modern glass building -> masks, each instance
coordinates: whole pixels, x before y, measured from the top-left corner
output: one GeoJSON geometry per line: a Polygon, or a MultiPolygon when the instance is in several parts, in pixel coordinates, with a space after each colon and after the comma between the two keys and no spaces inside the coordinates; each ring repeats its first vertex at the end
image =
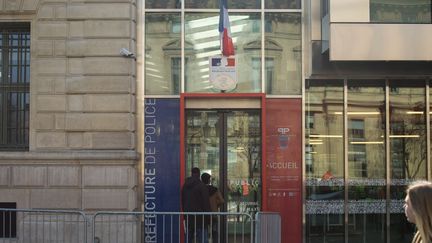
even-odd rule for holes
{"type": "Polygon", "coordinates": [[[430,101],[431,49],[423,40],[431,38],[422,31],[431,28],[431,1],[403,1],[389,0],[345,1],[332,0],[328,1],[310,1],[311,6],[310,68],[305,78],[304,95],[304,168],[305,242],[412,242],[413,225],[406,221],[403,208],[406,187],[414,180],[431,180],[430,143],[430,101]]]}

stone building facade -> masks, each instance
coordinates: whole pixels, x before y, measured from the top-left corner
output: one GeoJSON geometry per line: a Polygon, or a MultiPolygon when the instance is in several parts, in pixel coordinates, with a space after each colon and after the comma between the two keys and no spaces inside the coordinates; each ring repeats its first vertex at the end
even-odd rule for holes
{"type": "Polygon", "coordinates": [[[11,151],[7,149],[0,150],[0,202],[14,202],[18,208],[76,209],[87,211],[106,210],[133,210],[138,207],[137,198],[139,180],[137,164],[139,156],[136,150],[136,62],[134,58],[126,58],[119,54],[121,47],[134,51],[136,47],[136,3],[132,0],[115,0],[111,1],[85,0],[0,0],[0,26],[18,22],[29,24],[31,45],[30,76],[30,107],[28,127],[28,148],[20,151],[11,151]]]}

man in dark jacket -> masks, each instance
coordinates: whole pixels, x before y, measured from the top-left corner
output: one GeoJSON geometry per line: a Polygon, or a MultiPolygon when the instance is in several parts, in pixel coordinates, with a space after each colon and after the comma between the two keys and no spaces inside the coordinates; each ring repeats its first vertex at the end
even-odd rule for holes
{"type": "MultiPolygon", "coordinates": [[[[192,176],[187,178],[183,186],[182,191],[182,208],[184,212],[211,212],[210,204],[209,199],[209,194],[208,190],[206,186],[200,179],[200,169],[196,167],[191,169],[192,176]]],[[[208,242],[208,229],[209,217],[205,217],[203,221],[203,217],[195,214],[190,214],[185,216],[185,222],[187,226],[186,238],[188,243],[192,242],[192,240],[195,236],[197,242],[206,243],[208,242]]]]}

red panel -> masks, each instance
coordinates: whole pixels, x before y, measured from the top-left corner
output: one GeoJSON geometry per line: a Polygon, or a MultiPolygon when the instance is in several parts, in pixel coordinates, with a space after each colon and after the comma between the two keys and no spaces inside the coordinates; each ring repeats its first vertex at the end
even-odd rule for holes
{"type": "MultiPolygon", "coordinates": [[[[185,100],[183,95],[181,95],[180,100],[180,183],[181,187],[183,186],[185,179],[185,100]]],[[[184,235],[184,227],[179,227],[181,228],[180,233],[181,235],[180,242],[183,243],[185,242],[184,235]]],[[[179,188],[180,192],[180,197],[182,196],[181,192],[181,188],[179,188]]],[[[181,218],[181,222],[183,222],[183,215],[181,218]]],[[[182,208],[182,204],[180,208],[181,210],[182,208]]],[[[181,200],[180,198],[180,202],[181,204],[181,200]]]]}
{"type": "Polygon", "coordinates": [[[264,174],[264,181],[266,181],[266,193],[263,198],[267,203],[266,211],[279,212],[282,220],[282,242],[300,243],[302,234],[302,168],[301,164],[302,158],[302,147],[301,99],[267,99],[266,102],[266,158],[266,174],[264,174]]]}
{"type": "Polygon", "coordinates": [[[184,142],[185,136],[185,99],[184,95],[181,95],[180,102],[180,185],[183,186],[185,179],[185,140],[184,142]]]}

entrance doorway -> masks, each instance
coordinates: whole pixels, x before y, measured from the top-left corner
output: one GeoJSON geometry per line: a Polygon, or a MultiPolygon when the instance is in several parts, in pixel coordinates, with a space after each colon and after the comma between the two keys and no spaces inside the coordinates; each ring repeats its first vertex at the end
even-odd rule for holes
{"type": "Polygon", "coordinates": [[[190,176],[190,171],[192,167],[199,167],[202,172],[206,172],[210,174],[212,178],[212,185],[218,187],[226,201],[220,211],[234,213],[248,213],[254,216],[255,212],[259,211],[261,207],[261,159],[262,153],[261,148],[261,117],[260,110],[255,109],[227,110],[220,109],[208,110],[188,109],[185,113],[185,130],[186,176],[190,176]]]}

